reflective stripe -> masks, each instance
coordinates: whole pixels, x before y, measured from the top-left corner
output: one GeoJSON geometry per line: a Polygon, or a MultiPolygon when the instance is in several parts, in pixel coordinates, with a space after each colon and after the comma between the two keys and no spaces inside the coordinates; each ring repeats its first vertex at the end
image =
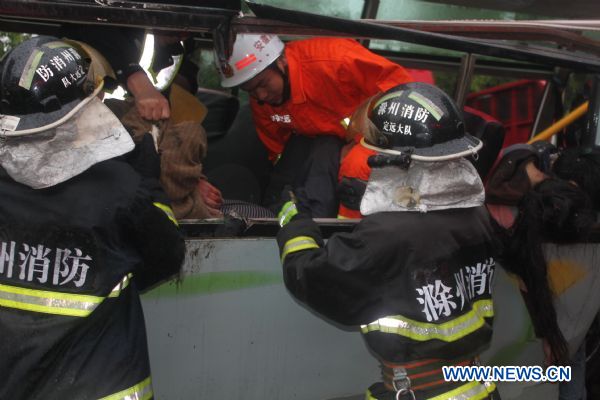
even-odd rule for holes
{"type": "Polygon", "coordinates": [[[278,215],[279,225],[282,227],[291,221],[292,218],[298,214],[298,211],[296,205],[291,201],[287,201],[283,206],[278,215]]]}
{"type": "Polygon", "coordinates": [[[53,314],[62,315],[84,317],[89,315],[105,298],[93,296],[63,293],[30,289],[4,285],[0,285],[0,306],[30,311],[53,314]]]}
{"type": "Polygon", "coordinates": [[[486,385],[479,382],[470,382],[457,388],[434,397],[427,400],[477,400],[486,399],[491,392],[495,389],[495,385],[493,385],[494,388],[490,390],[486,385]]]}
{"type": "MultiPolygon", "coordinates": [[[[479,400],[486,399],[490,393],[495,390],[495,384],[475,382],[470,382],[450,391],[441,394],[432,398],[426,399],[427,400],[479,400]]],[[[365,396],[365,400],[378,400],[368,389],[365,396]]]]}
{"type": "Polygon", "coordinates": [[[151,379],[150,377],[129,388],[121,391],[117,393],[104,397],[98,400],[145,400],[149,399],[153,397],[153,391],[152,386],[151,379]]]}
{"type": "Polygon", "coordinates": [[[372,395],[371,391],[367,389],[366,393],[365,394],[365,400],[378,400],[377,398],[372,395]]]}
{"type": "Polygon", "coordinates": [[[152,204],[164,212],[171,221],[177,226],[179,226],[178,222],[171,207],[165,204],[157,202],[155,202],[152,204]]]}
{"type": "MultiPolygon", "coordinates": [[[[47,291],[4,285],[0,284],[0,306],[23,310],[50,314],[80,317],[85,317],[91,314],[100,303],[105,299],[104,297],[76,294],[47,291]]],[[[128,273],[115,287],[107,297],[117,297],[129,284],[132,275],[128,273]]]]}
{"type": "Polygon", "coordinates": [[[282,250],[281,260],[282,264],[287,255],[291,253],[307,249],[316,248],[320,248],[316,242],[312,237],[304,236],[300,236],[294,238],[287,241],[282,250]]]}
{"type": "Polygon", "coordinates": [[[493,304],[491,300],[478,300],[473,305],[472,310],[450,321],[439,324],[420,322],[409,319],[402,316],[390,316],[379,319],[367,325],[361,325],[361,331],[365,334],[372,331],[379,331],[385,333],[397,334],[418,341],[424,341],[434,339],[450,342],[460,339],[475,331],[485,323],[484,317],[493,317],[493,304]]]}
{"type": "Polygon", "coordinates": [[[112,298],[114,297],[118,297],[122,291],[123,290],[127,287],[129,286],[133,274],[129,273],[113,288],[111,292],[111,293],[107,296],[112,298]]]}

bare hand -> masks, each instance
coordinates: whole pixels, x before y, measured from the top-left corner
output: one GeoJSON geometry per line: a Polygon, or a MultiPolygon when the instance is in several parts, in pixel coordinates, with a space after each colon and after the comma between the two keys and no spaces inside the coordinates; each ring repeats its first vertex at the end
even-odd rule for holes
{"type": "Polygon", "coordinates": [[[223,200],[221,192],[215,187],[211,184],[205,179],[201,179],[199,182],[198,187],[202,198],[206,206],[212,209],[219,210],[223,204],[223,200]]]}
{"type": "Polygon", "coordinates": [[[134,98],[136,107],[140,115],[145,119],[153,121],[170,118],[170,110],[168,101],[152,84],[144,71],[138,71],[131,75],[127,81],[127,86],[134,98]]]}

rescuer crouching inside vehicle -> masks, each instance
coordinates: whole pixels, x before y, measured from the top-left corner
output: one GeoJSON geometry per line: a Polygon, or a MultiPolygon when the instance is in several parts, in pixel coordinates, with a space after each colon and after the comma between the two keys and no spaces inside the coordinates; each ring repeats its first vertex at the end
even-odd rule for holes
{"type": "Polygon", "coordinates": [[[39,36],[23,42],[4,57],[0,66],[0,238],[0,372],[3,377],[0,398],[18,400],[109,399],[152,399],[153,395],[144,322],[139,292],[178,271],[184,256],[184,242],[157,180],[151,177],[160,168],[151,137],[138,149],[134,164],[142,171],[152,172],[147,176],[140,175],[130,164],[116,158],[132,151],[134,143],[122,125],[97,96],[103,88],[103,76],[93,74],[98,66],[83,49],[53,37],[39,36]]]}
{"type": "Polygon", "coordinates": [[[352,232],[333,235],[325,245],[318,226],[312,220],[301,203],[287,202],[279,215],[282,227],[278,239],[286,287],[296,298],[324,316],[342,325],[359,326],[368,346],[382,363],[384,381],[373,385],[367,391],[366,399],[499,399],[494,384],[485,382],[448,382],[443,379],[442,366],[478,365],[478,355],[489,346],[492,334],[493,309],[491,291],[498,249],[490,219],[484,205],[484,188],[476,170],[465,157],[476,153],[482,146],[481,142],[465,132],[462,115],[448,95],[434,86],[422,83],[408,83],[397,86],[367,100],[352,117],[351,124],[363,133],[365,145],[378,153],[368,159],[372,171],[360,209],[365,217],[352,232]]]}
{"type": "MultiPolygon", "coordinates": [[[[216,53],[217,67],[221,75],[221,86],[228,88],[238,86],[249,93],[253,118],[257,133],[269,153],[269,158],[274,164],[269,183],[265,191],[263,205],[277,213],[282,203],[280,196],[285,185],[303,188],[306,199],[314,217],[332,218],[338,215],[338,201],[337,190],[340,159],[352,144],[346,144],[346,129],[342,123],[355,109],[365,99],[399,84],[412,81],[409,72],[401,66],[370,51],[355,40],[338,38],[316,38],[292,41],[285,44],[275,35],[237,34],[231,56],[226,60],[220,59],[220,53],[216,53]]],[[[366,158],[350,157],[358,163],[366,163],[366,158]]]]}

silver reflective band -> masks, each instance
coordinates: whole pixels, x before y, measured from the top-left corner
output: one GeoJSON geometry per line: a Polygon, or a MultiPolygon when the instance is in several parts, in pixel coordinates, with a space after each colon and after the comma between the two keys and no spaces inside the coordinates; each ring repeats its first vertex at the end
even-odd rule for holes
{"type": "Polygon", "coordinates": [[[423,341],[434,339],[439,339],[447,342],[457,340],[475,331],[484,324],[484,317],[493,317],[493,306],[491,300],[479,300],[473,304],[472,310],[450,321],[440,324],[428,323],[415,321],[401,316],[390,316],[379,319],[367,325],[361,325],[361,331],[365,334],[372,331],[379,331],[385,333],[397,334],[403,336],[408,337],[414,340],[423,341]]]}
{"type": "Polygon", "coordinates": [[[153,397],[153,391],[152,387],[151,378],[149,377],[139,383],[127,389],[121,391],[117,393],[104,397],[98,400],[147,400],[153,397]]]}
{"type": "MultiPolygon", "coordinates": [[[[91,314],[95,309],[106,298],[98,296],[75,294],[25,288],[0,284],[0,307],[4,307],[42,313],[78,317],[85,317],[91,314]]],[[[117,297],[129,284],[132,275],[128,274],[122,279],[107,297],[117,297]]]]}

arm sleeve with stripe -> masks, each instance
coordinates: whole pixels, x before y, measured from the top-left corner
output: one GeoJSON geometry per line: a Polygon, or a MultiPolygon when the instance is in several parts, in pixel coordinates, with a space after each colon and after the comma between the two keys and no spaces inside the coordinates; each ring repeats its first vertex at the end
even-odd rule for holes
{"type": "Polygon", "coordinates": [[[166,197],[157,180],[145,178],[141,182],[133,202],[125,212],[126,228],[126,233],[142,256],[143,262],[134,272],[134,276],[139,289],[144,290],[171,276],[179,271],[185,255],[185,246],[183,237],[171,212],[169,204],[165,201],[166,197]]]}
{"type": "Polygon", "coordinates": [[[287,288],[296,298],[327,318],[344,325],[357,325],[369,322],[380,303],[379,287],[380,283],[379,273],[372,267],[374,262],[367,244],[360,234],[353,233],[333,235],[324,247],[319,227],[310,219],[303,218],[293,220],[281,229],[277,238],[282,255],[287,243],[301,237],[312,238],[317,246],[288,252],[282,260],[284,279],[287,288]]]}

